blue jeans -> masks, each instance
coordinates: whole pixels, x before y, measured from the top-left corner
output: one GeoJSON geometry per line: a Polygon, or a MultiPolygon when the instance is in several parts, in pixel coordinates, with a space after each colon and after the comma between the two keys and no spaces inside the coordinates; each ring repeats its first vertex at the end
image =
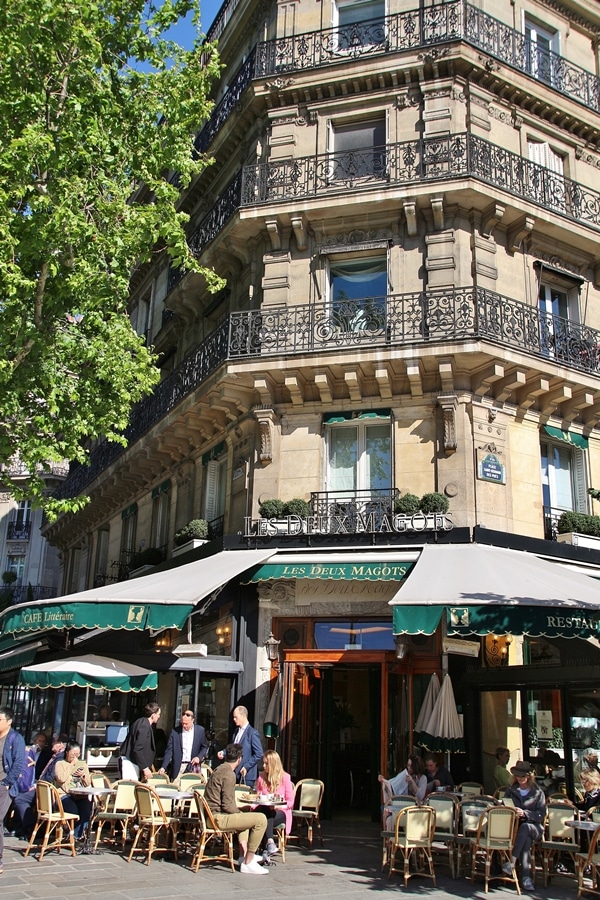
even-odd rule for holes
{"type": "Polygon", "coordinates": [[[92,804],[87,796],[75,797],[68,795],[63,795],[61,799],[64,811],[75,814],[79,816],[79,821],[75,829],[75,838],[79,838],[83,837],[86,829],[89,825],[91,816],[92,804]]]}

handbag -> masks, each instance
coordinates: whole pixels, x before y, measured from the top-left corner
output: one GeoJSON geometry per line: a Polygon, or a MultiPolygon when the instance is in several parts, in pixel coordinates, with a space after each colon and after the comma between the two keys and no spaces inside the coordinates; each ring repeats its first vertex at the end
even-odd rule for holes
{"type": "Polygon", "coordinates": [[[192,762],[188,763],[185,771],[188,773],[201,774],[201,763],[197,763],[193,764],[192,762]]]}

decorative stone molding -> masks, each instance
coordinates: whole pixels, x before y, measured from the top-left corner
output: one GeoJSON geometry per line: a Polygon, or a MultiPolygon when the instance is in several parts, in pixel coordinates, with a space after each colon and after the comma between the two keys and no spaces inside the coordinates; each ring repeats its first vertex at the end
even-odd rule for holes
{"type": "Polygon", "coordinates": [[[291,219],[292,228],[295,236],[298,249],[304,251],[307,245],[307,237],[302,216],[293,216],[291,219]]]}
{"type": "Polygon", "coordinates": [[[482,216],[481,233],[486,236],[490,236],[494,229],[502,219],[506,210],[506,206],[500,203],[494,202],[484,212],[482,216]]]}
{"type": "Polygon", "coordinates": [[[270,238],[272,248],[275,252],[281,250],[282,243],[281,240],[281,234],[278,222],[275,218],[274,220],[266,220],[265,224],[270,238]]]}
{"type": "Polygon", "coordinates": [[[458,406],[458,398],[456,394],[446,394],[438,396],[438,403],[442,410],[443,418],[443,434],[444,452],[449,455],[457,451],[456,415],[456,411],[458,406]]]}
{"type": "Polygon", "coordinates": [[[384,229],[374,229],[366,231],[361,229],[356,229],[346,232],[339,232],[329,235],[321,235],[318,243],[321,253],[328,252],[335,250],[343,251],[349,247],[353,249],[372,249],[378,245],[382,247],[384,243],[389,242],[394,238],[391,229],[386,228],[384,229]]]}
{"type": "Polygon", "coordinates": [[[524,238],[533,230],[536,220],[534,216],[525,215],[518,220],[507,232],[507,248],[509,252],[515,253],[521,248],[524,238]]]}
{"type": "Polygon", "coordinates": [[[6,503],[10,502],[11,496],[10,492],[3,491],[1,492],[0,493],[0,503],[6,503]]]}
{"type": "Polygon", "coordinates": [[[531,255],[557,269],[563,269],[565,274],[570,273],[582,277],[582,269],[583,267],[569,261],[558,255],[543,250],[538,246],[532,245],[529,251],[531,255]]]}
{"type": "Polygon", "coordinates": [[[430,202],[433,215],[434,226],[438,232],[444,229],[444,197],[437,197],[435,198],[431,198],[430,202]]]}
{"type": "Polygon", "coordinates": [[[497,107],[490,103],[488,107],[489,115],[493,118],[506,124],[510,125],[516,129],[520,129],[523,125],[524,121],[523,117],[517,113],[516,107],[513,107],[509,110],[497,107]]]}
{"type": "Polygon", "coordinates": [[[254,408],[254,415],[258,423],[260,438],[260,446],[259,457],[260,461],[263,466],[270,464],[273,459],[274,430],[279,421],[276,414],[272,408],[254,408]]]}
{"type": "Polygon", "coordinates": [[[276,93],[284,90],[294,84],[294,79],[290,78],[286,79],[279,77],[274,80],[270,82],[265,82],[264,89],[269,92],[276,93]]]}
{"type": "Polygon", "coordinates": [[[395,105],[398,110],[402,110],[410,107],[414,108],[419,106],[422,98],[419,92],[414,89],[407,89],[400,92],[396,95],[395,105]]]}

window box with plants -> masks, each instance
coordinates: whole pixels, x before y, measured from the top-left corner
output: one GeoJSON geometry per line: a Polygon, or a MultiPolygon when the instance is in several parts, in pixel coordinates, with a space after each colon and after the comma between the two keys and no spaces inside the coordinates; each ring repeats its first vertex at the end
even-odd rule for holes
{"type": "Polygon", "coordinates": [[[147,572],[164,561],[165,555],[161,548],[148,547],[134,554],[131,559],[128,568],[128,578],[137,577],[147,572]]]}
{"type": "Polygon", "coordinates": [[[394,507],[394,512],[401,515],[412,516],[422,514],[422,515],[443,514],[447,513],[449,508],[449,500],[445,495],[439,492],[431,492],[425,494],[420,498],[414,494],[408,493],[401,496],[396,500],[394,507]]]}
{"type": "Polygon", "coordinates": [[[171,556],[175,557],[184,554],[206,543],[208,538],[208,522],[204,519],[194,519],[174,534],[174,548],[171,556]]]}
{"type": "Polygon", "coordinates": [[[571,544],[575,546],[593,549],[600,551],[600,516],[583,514],[572,511],[562,512],[557,524],[557,541],[571,544]]]}
{"type": "Polygon", "coordinates": [[[306,518],[311,515],[311,507],[309,502],[298,497],[288,501],[284,501],[277,499],[269,499],[262,502],[259,506],[259,514],[262,519],[269,520],[269,535],[281,534],[302,533],[306,532],[306,518]]]}

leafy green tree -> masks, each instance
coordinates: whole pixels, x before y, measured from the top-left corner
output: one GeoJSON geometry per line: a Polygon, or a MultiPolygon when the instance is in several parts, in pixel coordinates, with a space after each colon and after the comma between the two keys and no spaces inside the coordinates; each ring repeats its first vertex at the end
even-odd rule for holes
{"type": "MultiPolygon", "coordinates": [[[[220,68],[214,46],[187,52],[168,39],[167,30],[192,8],[199,36],[199,0],[107,0],[5,0],[0,6],[0,134],[0,465],[17,456],[33,475],[24,491],[52,514],[81,506],[86,498],[56,503],[45,497],[40,468],[49,461],[74,460],[85,462],[90,443],[100,435],[120,442],[132,405],[152,389],[159,376],[153,356],[132,328],[126,310],[132,271],[166,252],[178,266],[203,273],[210,290],[222,286],[214,272],[203,270],[190,253],[185,238],[186,215],[177,208],[179,193],[210,161],[192,152],[194,134],[210,112],[209,89],[220,68]]],[[[19,484],[10,487],[19,496],[19,484]]]]}

